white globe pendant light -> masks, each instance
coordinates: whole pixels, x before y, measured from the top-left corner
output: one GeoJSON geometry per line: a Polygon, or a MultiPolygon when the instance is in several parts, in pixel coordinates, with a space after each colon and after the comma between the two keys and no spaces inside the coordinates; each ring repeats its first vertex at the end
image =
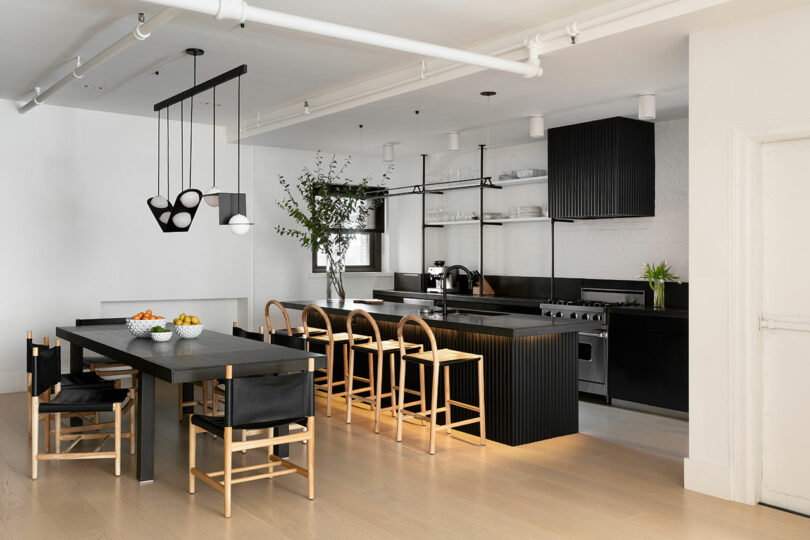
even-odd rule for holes
{"type": "Polygon", "coordinates": [[[229,227],[232,233],[238,235],[242,235],[246,234],[249,230],[251,225],[247,217],[241,214],[236,214],[230,218],[229,223],[229,227]]]}
{"type": "Polygon", "coordinates": [[[186,212],[180,212],[172,217],[172,223],[177,227],[181,229],[188,227],[191,223],[192,218],[190,213],[186,212]]]}
{"type": "Polygon", "coordinates": [[[213,186],[207,190],[204,195],[204,199],[207,205],[211,207],[219,207],[219,195],[221,192],[221,190],[215,186],[213,186]]]}
{"type": "Polygon", "coordinates": [[[153,207],[159,209],[163,209],[168,208],[169,204],[168,200],[158,194],[157,196],[153,197],[149,200],[149,204],[153,207]]]}
{"type": "Polygon", "coordinates": [[[180,200],[181,204],[187,208],[193,208],[197,206],[200,202],[200,194],[196,191],[186,191],[180,196],[180,200]]]}

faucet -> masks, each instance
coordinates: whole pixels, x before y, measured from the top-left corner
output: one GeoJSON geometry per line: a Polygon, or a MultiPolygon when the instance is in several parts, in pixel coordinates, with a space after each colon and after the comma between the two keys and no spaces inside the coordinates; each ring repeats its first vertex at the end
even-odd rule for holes
{"type": "Polygon", "coordinates": [[[464,270],[467,276],[468,282],[469,283],[472,274],[469,269],[462,265],[453,265],[446,268],[443,274],[442,281],[442,311],[443,317],[447,317],[447,278],[450,272],[454,270],[464,270]]]}

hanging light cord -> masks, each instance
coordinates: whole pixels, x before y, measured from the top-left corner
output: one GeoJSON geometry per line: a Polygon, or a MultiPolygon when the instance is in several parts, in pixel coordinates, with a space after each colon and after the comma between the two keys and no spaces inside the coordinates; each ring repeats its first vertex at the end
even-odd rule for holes
{"type": "Polygon", "coordinates": [[[216,187],[216,155],[215,151],[216,139],[216,86],[213,86],[213,98],[212,107],[213,111],[212,130],[212,144],[213,166],[213,187],[216,187]]]}
{"type": "Polygon", "coordinates": [[[181,132],[181,193],[184,189],[184,101],[181,101],[180,116],[181,126],[180,124],[181,132]]]}
{"type": "Polygon", "coordinates": [[[168,106],[166,109],[167,113],[166,115],[167,135],[166,139],[167,147],[167,195],[167,200],[170,200],[170,130],[169,132],[170,127],[169,116],[170,108],[168,106]]]}
{"type": "MultiPolygon", "coordinates": [[[[192,95],[190,99],[190,133],[189,140],[190,138],[189,151],[189,188],[192,188],[192,165],[193,161],[192,157],[193,155],[192,151],[193,145],[193,119],[194,99],[192,95]]],[[[196,54],[193,58],[193,86],[196,86],[197,62],[197,58],[196,54]]]]}
{"type": "Polygon", "coordinates": [[[160,158],[161,144],[160,135],[161,131],[160,127],[160,110],[158,110],[157,123],[157,185],[157,196],[160,196],[160,158]]]}
{"type": "Polygon", "coordinates": [[[241,148],[241,74],[238,78],[237,112],[237,174],[238,190],[237,195],[238,209],[238,213],[242,213],[241,204],[241,148]]]}

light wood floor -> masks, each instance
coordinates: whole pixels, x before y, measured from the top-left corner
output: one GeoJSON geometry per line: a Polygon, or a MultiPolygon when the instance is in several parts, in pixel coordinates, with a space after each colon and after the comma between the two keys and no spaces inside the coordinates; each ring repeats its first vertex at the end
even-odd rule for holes
{"type": "MultiPolygon", "coordinates": [[[[682,456],[686,450],[686,422],[584,402],[581,407],[583,433],[515,448],[492,443],[482,448],[460,438],[440,435],[436,456],[426,454],[426,429],[406,425],[403,444],[394,442],[395,423],[387,416],[381,435],[371,432],[371,414],[358,409],[351,426],[345,425],[338,400],[331,419],[323,416],[324,400],[318,399],[316,500],[307,501],[305,480],[295,475],[234,486],[233,518],[222,518],[222,496],[199,481],[196,495],[187,494],[187,426],[176,421],[176,389],[159,383],[156,482],[139,486],[134,477],[135,457],[126,455],[121,478],[114,478],[112,461],[41,462],[38,481],[30,480],[24,397],[21,393],[0,396],[0,539],[9,538],[317,538],[529,538],[547,537],[604,538],[810,538],[810,520],[768,508],[740,505],[682,489],[682,456]]],[[[202,436],[198,443],[198,462],[206,470],[221,469],[221,441],[202,436]]],[[[258,462],[260,456],[235,455],[234,464],[258,462]]],[[[293,447],[293,459],[304,464],[302,447],[293,447]]]]}

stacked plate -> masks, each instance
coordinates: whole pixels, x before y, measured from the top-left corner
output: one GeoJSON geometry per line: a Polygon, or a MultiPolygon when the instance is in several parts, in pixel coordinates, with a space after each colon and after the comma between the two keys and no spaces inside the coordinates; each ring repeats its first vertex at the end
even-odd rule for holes
{"type": "Polygon", "coordinates": [[[511,218],[520,218],[543,217],[547,214],[545,210],[542,206],[522,206],[518,207],[514,207],[510,209],[509,216],[511,218]]]}

